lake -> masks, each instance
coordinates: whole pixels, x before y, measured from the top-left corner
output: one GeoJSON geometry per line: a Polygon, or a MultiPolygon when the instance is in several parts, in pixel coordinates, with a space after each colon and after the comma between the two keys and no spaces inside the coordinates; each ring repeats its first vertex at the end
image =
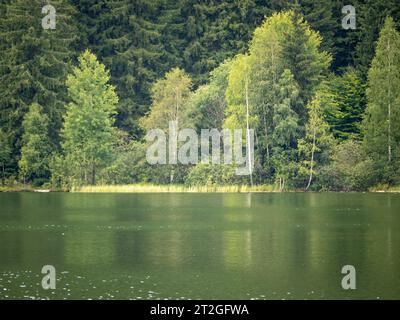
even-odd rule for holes
{"type": "Polygon", "coordinates": [[[327,193],[263,193],[243,194],[201,193],[128,194],[20,193],[0,193],[0,299],[261,299],[400,299],[400,194],[327,193]],[[44,265],[55,266],[57,281],[55,290],[44,290],[41,285],[42,275],[41,270],[44,265]],[[344,265],[353,265],[356,270],[356,290],[343,290],[341,283],[344,276],[341,272],[344,265]]]}

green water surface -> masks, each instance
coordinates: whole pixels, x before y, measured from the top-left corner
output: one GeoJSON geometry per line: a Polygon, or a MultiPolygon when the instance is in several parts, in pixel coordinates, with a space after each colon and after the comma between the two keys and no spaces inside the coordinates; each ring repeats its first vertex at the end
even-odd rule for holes
{"type": "Polygon", "coordinates": [[[269,299],[400,299],[400,194],[327,193],[237,194],[138,194],[0,193],[0,299],[269,299]],[[44,265],[55,266],[57,281],[55,290],[44,290],[41,285],[42,275],[41,270],[44,265]],[[356,290],[344,290],[341,285],[342,277],[341,270],[344,265],[353,265],[356,270],[356,290]]]}

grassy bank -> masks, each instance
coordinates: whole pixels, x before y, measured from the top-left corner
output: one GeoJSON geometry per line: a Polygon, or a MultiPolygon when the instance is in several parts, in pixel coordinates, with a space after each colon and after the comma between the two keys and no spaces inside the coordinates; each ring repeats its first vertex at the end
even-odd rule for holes
{"type": "Polygon", "coordinates": [[[0,186],[0,192],[51,192],[68,192],[68,190],[51,190],[45,187],[31,186],[33,185],[27,184],[11,184],[13,185],[8,185],[0,186]]]}
{"type": "MultiPolygon", "coordinates": [[[[280,192],[277,185],[254,185],[253,187],[246,185],[207,186],[192,186],[192,187],[180,184],[172,185],[135,184],[123,185],[102,185],[90,186],[74,187],[70,190],[65,189],[61,190],[49,190],[42,188],[32,186],[28,184],[17,184],[11,185],[0,186],[0,192],[65,192],[88,193],[169,193],[208,193],[214,192],[221,193],[236,193],[259,192],[280,192]]],[[[377,185],[373,187],[369,188],[368,192],[375,193],[400,193],[400,186],[377,185]]],[[[304,192],[304,190],[288,190],[286,189],[282,192],[304,192]]]]}
{"type": "Polygon", "coordinates": [[[14,185],[8,185],[0,186],[0,192],[34,192],[34,188],[31,186],[29,185],[18,184],[14,185]]]}
{"type": "Polygon", "coordinates": [[[370,192],[381,192],[396,193],[400,193],[400,186],[390,186],[385,184],[383,185],[378,185],[370,188],[369,191],[370,192]]]}
{"type": "Polygon", "coordinates": [[[145,193],[160,192],[158,193],[167,192],[188,192],[186,193],[195,192],[222,192],[226,193],[231,192],[279,192],[279,189],[272,185],[258,185],[253,187],[245,185],[212,186],[195,186],[191,187],[183,185],[162,185],[140,184],[133,184],[129,185],[108,185],[86,186],[71,189],[71,192],[95,193],[96,192],[108,192],[145,193]]]}

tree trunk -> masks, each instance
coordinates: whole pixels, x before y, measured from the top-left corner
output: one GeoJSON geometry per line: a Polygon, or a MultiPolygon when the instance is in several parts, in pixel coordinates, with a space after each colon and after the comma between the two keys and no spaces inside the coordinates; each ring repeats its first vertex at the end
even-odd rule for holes
{"type": "Polygon", "coordinates": [[[267,159],[269,160],[270,155],[269,153],[268,136],[268,131],[266,122],[265,107],[264,105],[263,107],[263,120],[264,124],[265,138],[266,143],[267,159]]]}
{"type": "Polygon", "coordinates": [[[245,82],[246,110],[246,125],[247,141],[246,145],[248,146],[248,156],[249,166],[250,178],[251,186],[253,186],[252,171],[252,167],[251,158],[252,160],[251,154],[250,141],[249,122],[249,106],[248,87],[248,76],[246,72],[245,82]]]}
{"type": "Polygon", "coordinates": [[[313,175],[313,170],[314,158],[315,148],[316,134],[316,130],[314,127],[313,134],[313,141],[311,155],[310,170],[310,174],[309,179],[306,189],[307,191],[310,186],[312,181],[313,175]]]}
{"type": "Polygon", "coordinates": [[[279,177],[279,191],[282,192],[284,188],[284,183],[285,185],[284,179],[283,177],[279,177]]]}
{"type": "Polygon", "coordinates": [[[3,162],[2,167],[2,184],[4,187],[5,183],[5,166],[3,162]]]}
{"type": "Polygon", "coordinates": [[[391,145],[391,104],[389,101],[388,108],[388,160],[390,163],[392,158],[391,145]]]}
{"type": "MultiPolygon", "coordinates": [[[[176,129],[176,133],[178,136],[179,126],[179,105],[181,98],[181,94],[178,88],[175,92],[175,115],[176,129]]],[[[170,183],[171,185],[174,181],[174,169],[173,164],[170,171],[170,183]]],[[[177,155],[174,155],[174,159],[176,159],[177,155]]]]}
{"type": "Polygon", "coordinates": [[[96,165],[92,164],[92,171],[91,184],[94,185],[96,184],[96,177],[95,166],[96,165]]]}

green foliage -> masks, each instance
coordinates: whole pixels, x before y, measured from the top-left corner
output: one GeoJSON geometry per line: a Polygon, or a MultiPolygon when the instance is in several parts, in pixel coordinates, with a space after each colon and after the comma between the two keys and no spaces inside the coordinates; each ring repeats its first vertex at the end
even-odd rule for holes
{"type": "Polygon", "coordinates": [[[285,182],[293,175],[296,165],[296,144],[298,135],[300,130],[299,123],[299,118],[294,109],[294,104],[296,103],[299,93],[299,88],[291,72],[287,69],[285,69],[278,83],[279,90],[277,103],[273,107],[273,123],[274,129],[272,135],[272,147],[271,149],[272,155],[271,159],[272,165],[275,171],[275,179],[280,181],[280,189],[283,189],[285,182]]]}
{"type": "Polygon", "coordinates": [[[190,110],[188,110],[188,99],[191,92],[191,79],[184,71],[178,68],[176,68],[166,73],[165,78],[157,81],[152,88],[152,104],[150,112],[142,119],[142,125],[145,130],[157,129],[167,130],[170,121],[177,121],[178,124],[177,129],[193,127],[193,121],[190,117],[190,110]]]}
{"type": "Polygon", "coordinates": [[[45,3],[40,0],[14,0],[2,5],[0,23],[0,126],[10,133],[14,163],[12,165],[16,168],[20,152],[22,131],[22,121],[32,103],[37,103],[42,106],[44,113],[49,117],[49,132],[50,140],[58,147],[59,135],[66,99],[65,80],[75,56],[75,46],[79,33],[73,18],[74,8],[65,0],[55,0],[50,3],[58,10],[56,21],[56,29],[43,30],[42,25],[43,14],[41,10],[45,3]]]}
{"type": "Polygon", "coordinates": [[[370,66],[375,54],[376,44],[380,34],[380,30],[384,27],[385,19],[389,16],[393,17],[397,24],[400,18],[400,6],[398,0],[359,0],[356,5],[357,11],[357,26],[354,59],[354,64],[361,75],[364,81],[367,77],[370,66]]]}
{"type": "Polygon", "coordinates": [[[299,140],[298,144],[298,148],[302,161],[299,167],[299,177],[308,175],[306,190],[311,186],[312,180],[318,173],[318,167],[327,162],[332,146],[333,148],[334,140],[332,135],[331,135],[329,126],[325,119],[324,107],[334,104],[332,94],[322,86],[317,92],[314,98],[307,106],[308,112],[308,121],[306,125],[306,132],[305,137],[299,140]]]}
{"type": "Polygon", "coordinates": [[[361,140],[361,123],[366,103],[365,93],[366,85],[361,80],[354,68],[348,68],[344,74],[340,76],[333,76],[329,84],[330,90],[331,90],[335,100],[335,106],[327,110],[328,115],[327,120],[330,125],[335,138],[341,140],[352,139],[361,140]]]}
{"type": "Polygon", "coordinates": [[[400,128],[398,124],[400,120],[400,34],[395,28],[393,19],[387,18],[378,41],[375,56],[368,74],[367,105],[363,124],[364,134],[364,145],[371,158],[385,168],[387,183],[393,179],[392,173],[398,165],[400,153],[400,128]]]}
{"type": "Polygon", "coordinates": [[[232,63],[228,60],[221,64],[221,65],[211,72],[209,83],[201,86],[191,95],[188,102],[189,104],[189,109],[193,111],[193,115],[190,115],[195,118],[196,128],[199,130],[203,128],[210,128],[222,129],[224,120],[224,115],[227,104],[225,95],[228,85],[228,77],[232,63]]]}
{"type": "Polygon", "coordinates": [[[296,83],[292,74],[288,69],[285,69],[278,83],[279,90],[277,103],[273,107],[273,119],[274,129],[272,137],[272,144],[275,146],[279,146],[287,149],[294,146],[299,132],[298,116],[294,110],[293,110],[299,94],[299,89],[297,83],[296,83]]]}
{"type": "Polygon", "coordinates": [[[306,111],[304,107],[312,96],[316,88],[325,76],[331,60],[328,54],[320,49],[322,39],[316,32],[311,29],[301,16],[293,12],[276,13],[266,19],[262,25],[256,29],[250,47],[250,54],[251,86],[252,91],[250,100],[255,104],[263,124],[262,132],[269,132],[274,130],[273,120],[273,106],[279,103],[280,96],[279,80],[282,76],[285,69],[290,71],[298,88],[297,100],[292,102],[292,108],[299,118],[300,123],[304,124],[306,120],[306,111]]]}
{"type": "Polygon", "coordinates": [[[335,46],[335,31],[340,27],[338,21],[340,20],[336,16],[339,11],[335,10],[334,1],[330,0],[297,0],[298,8],[295,4],[292,10],[296,10],[303,14],[304,18],[308,23],[312,29],[319,32],[324,41],[322,42],[321,47],[322,50],[330,53],[331,55],[336,56],[337,50],[335,46]]]}
{"type": "Polygon", "coordinates": [[[353,0],[350,2],[346,0],[332,0],[333,9],[333,16],[335,20],[333,23],[333,28],[334,34],[332,39],[334,43],[333,52],[332,51],[333,56],[332,69],[336,74],[340,74],[342,70],[350,66],[356,67],[355,58],[355,53],[357,44],[360,40],[360,35],[362,38],[362,33],[360,32],[361,26],[360,16],[364,0],[353,0]],[[342,8],[346,5],[352,5],[356,10],[356,29],[344,29],[342,26],[342,20],[346,14],[342,14],[342,8]]]}
{"type": "Polygon", "coordinates": [[[300,102],[296,110],[299,115],[301,120],[305,120],[305,115],[306,111],[304,107],[312,97],[321,81],[326,77],[332,58],[327,52],[321,50],[322,37],[311,28],[301,15],[291,14],[292,25],[292,29],[283,40],[283,48],[282,52],[285,63],[293,74],[296,81],[300,88],[300,102]]]}
{"type": "Polygon", "coordinates": [[[204,164],[200,163],[191,169],[188,175],[186,180],[186,184],[193,186],[201,186],[224,185],[235,184],[243,182],[243,177],[235,176],[235,166],[231,165],[226,165],[204,164]]]}
{"type": "Polygon", "coordinates": [[[124,0],[70,0],[79,11],[77,17],[82,27],[83,39],[80,44],[82,49],[88,46],[111,71],[111,81],[116,87],[120,101],[118,108],[117,125],[134,136],[140,136],[141,132],[137,120],[147,112],[151,102],[151,85],[168,70],[178,67],[187,71],[194,80],[195,87],[205,83],[210,72],[228,58],[232,58],[236,53],[245,51],[247,44],[255,27],[274,10],[282,9],[285,5],[279,0],[270,1],[258,0],[234,1],[192,0],[187,1],[179,0],[132,1],[124,0]]]}
{"type": "MultiPolygon", "coordinates": [[[[171,166],[154,166],[149,164],[146,159],[147,144],[134,140],[130,140],[126,133],[120,131],[118,141],[113,150],[114,158],[111,164],[101,171],[101,177],[100,184],[122,184],[143,183],[166,184],[170,183],[171,175],[171,166]]],[[[174,180],[180,184],[184,181],[188,168],[176,166],[174,166],[174,180]]]]}
{"type": "Polygon", "coordinates": [[[331,163],[321,168],[321,169],[316,181],[316,187],[324,190],[343,191],[364,191],[378,182],[379,176],[379,171],[373,161],[366,155],[360,142],[349,139],[341,143],[334,148],[331,158],[331,163]]]}
{"type": "Polygon", "coordinates": [[[50,181],[51,187],[53,190],[57,190],[68,189],[68,188],[71,184],[70,178],[68,174],[68,164],[63,156],[59,154],[53,154],[53,155],[50,159],[49,164],[49,168],[51,173],[51,177],[50,181]]]}
{"type": "Polygon", "coordinates": [[[49,118],[43,112],[42,107],[35,103],[30,106],[28,113],[24,117],[22,126],[23,130],[21,154],[21,158],[19,162],[20,175],[24,183],[29,181],[39,185],[43,183],[50,176],[49,163],[52,150],[48,135],[49,118]]]}
{"type": "Polygon", "coordinates": [[[308,117],[303,104],[308,101],[327,72],[331,59],[329,55],[320,49],[321,39],[297,13],[290,11],[274,14],[265,20],[263,24],[255,30],[250,46],[248,55],[238,55],[232,63],[226,97],[228,105],[226,111],[225,128],[244,128],[246,117],[246,103],[248,102],[250,115],[249,119],[250,127],[256,129],[258,142],[256,154],[256,160],[268,175],[275,175],[275,179],[279,179],[282,187],[286,181],[295,171],[297,140],[308,117]]]}
{"type": "MultiPolygon", "coordinates": [[[[167,69],[161,71],[169,70],[175,67],[182,67],[184,59],[183,51],[187,45],[188,41],[186,25],[188,21],[186,13],[188,2],[184,0],[161,0],[160,3],[158,15],[155,20],[160,28],[160,35],[159,39],[163,46],[163,53],[160,59],[166,68],[167,69]]],[[[159,76],[164,75],[161,72],[159,76]]]]}
{"type": "Polygon", "coordinates": [[[122,142],[114,148],[114,160],[111,165],[105,168],[102,173],[102,183],[109,184],[127,184],[151,181],[151,172],[149,169],[150,165],[147,164],[146,159],[146,145],[136,141],[122,140],[122,142]]]}
{"type": "Polygon", "coordinates": [[[116,112],[116,106],[118,102],[118,98],[115,92],[115,88],[108,83],[110,78],[109,73],[102,64],[98,62],[95,56],[90,51],[85,51],[79,58],[79,67],[75,67],[73,73],[68,76],[67,83],[69,95],[72,102],[68,104],[66,114],[64,120],[64,126],[62,131],[63,141],[62,145],[67,165],[74,184],[87,183],[95,184],[97,171],[107,166],[112,159],[113,146],[115,142],[114,116],[116,112]]]}
{"type": "MultiPolygon", "coordinates": [[[[171,121],[176,122],[176,131],[187,128],[195,128],[195,119],[192,117],[193,113],[188,102],[191,92],[191,79],[183,70],[176,68],[168,72],[163,79],[158,80],[152,87],[152,96],[153,100],[150,112],[145,117],[141,119],[142,126],[147,131],[154,129],[162,129],[167,135],[169,126],[171,121]]],[[[161,170],[158,175],[162,182],[166,180],[168,170],[169,172],[169,182],[183,182],[187,170],[186,166],[170,164],[161,169],[159,168],[153,170],[161,170]]]]}
{"type": "Polygon", "coordinates": [[[279,182],[279,188],[305,186],[315,189],[364,190],[371,183],[395,183],[400,180],[400,36],[396,30],[400,16],[400,3],[396,0],[353,0],[357,16],[357,30],[343,30],[341,9],[347,2],[340,0],[254,0],[232,1],[196,0],[55,0],[50,2],[57,10],[56,30],[44,30],[41,25],[43,1],[3,0],[0,4],[0,160],[3,178],[14,179],[17,175],[37,184],[48,180],[50,169],[52,187],[58,189],[86,183],[128,184],[132,182],[210,184],[247,183],[247,178],[232,176],[232,167],[201,164],[193,167],[176,165],[154,166],[147,164],[145,154],[147,145],[140,140],[146,131],[157,127],[167,132],[169,121],[178,121],[178,128],[216,128],[245,129],[249,127],[255,130],[255,156],[254,181],[261,184],[279,182]],[[95,53],[99,60],[87,50],[79,59],[80,65],[72,71],[77,53],[87,48],[95,53]],[[332,135],[341,143],[331,154],[334,143],[332,135]],[[363,171],[373,170],[373,179],[365,176],[363,171]],[[40,125],[35,130],[29,122],[37,121],[40,125]],[[363,140],[362,149],[356,141],[363,140]]]}
{"type": "Polygon", "coordinates": [[[2,185],[4,185],[6,176],[6,168],[11,160],[11,148],[9,138],[7,134],[1,129],[0,130],[0,163],[2,175],[2,185]]]}
{"type": "MultiPolygon", "coordinates": [[[[117,111],[116,125],[137,138],[141,133],[138,121],[147,111],[151,101],[150,96],[150,89],[155,80],[161,76],[166,69],[162,57],[164,49],[161,36],[161,27],[156,20],[159,11],[160,1],[134,0],[110,0],[104,2],[104,7],[96,18],[96,31],[93,37],[93,51],[100,57],[102,62],[107,66],[111,74],[111,84],[115,85],[119,100],[117,111]]],[[[96,10],[100,5],[96,2],[90,7],[96,10]]]]}
{"type": "MultiPolygon", "coordinates": [[[[245,55],[238,55],[232,63],[228,78],[228,85],[226,93],[226,98],[228,105],[225,111],[225,115],[224,128],[231,129],[246,129],[247,110],[246,105],[246,99],[249,100],[250,89],[251,85],[250,80],[250,73],[249,56],[245,55]]],[[[255,127],[258,120],[257,116],[254,113],[254,105],[249,101],[248,105],[249,113],[249,124],[251,128],[255,127]]]]}
{"type": "MultiPolygon", "coordinates": [[[[280,8],[277,4],[279,1],[250,0],[234,1],[194,0],[181,1],[181,14],[178,18],[184,21],[182,34],[185,41],[183,52],[183,63],[182,67],[190,74],[194,80],[195,85],[203,84],[207,79],[208,73],[228,58],[232,58],[238,53],[243,53],[247,48],[247,44],[255,27],[260,24],[263,18],[271,14],[271,9],[280,8]]],[[[173,17],[174,21],[177,17],[173,17]]],[[[168,0],[174,2],[174,0],[168,0]]]]}

